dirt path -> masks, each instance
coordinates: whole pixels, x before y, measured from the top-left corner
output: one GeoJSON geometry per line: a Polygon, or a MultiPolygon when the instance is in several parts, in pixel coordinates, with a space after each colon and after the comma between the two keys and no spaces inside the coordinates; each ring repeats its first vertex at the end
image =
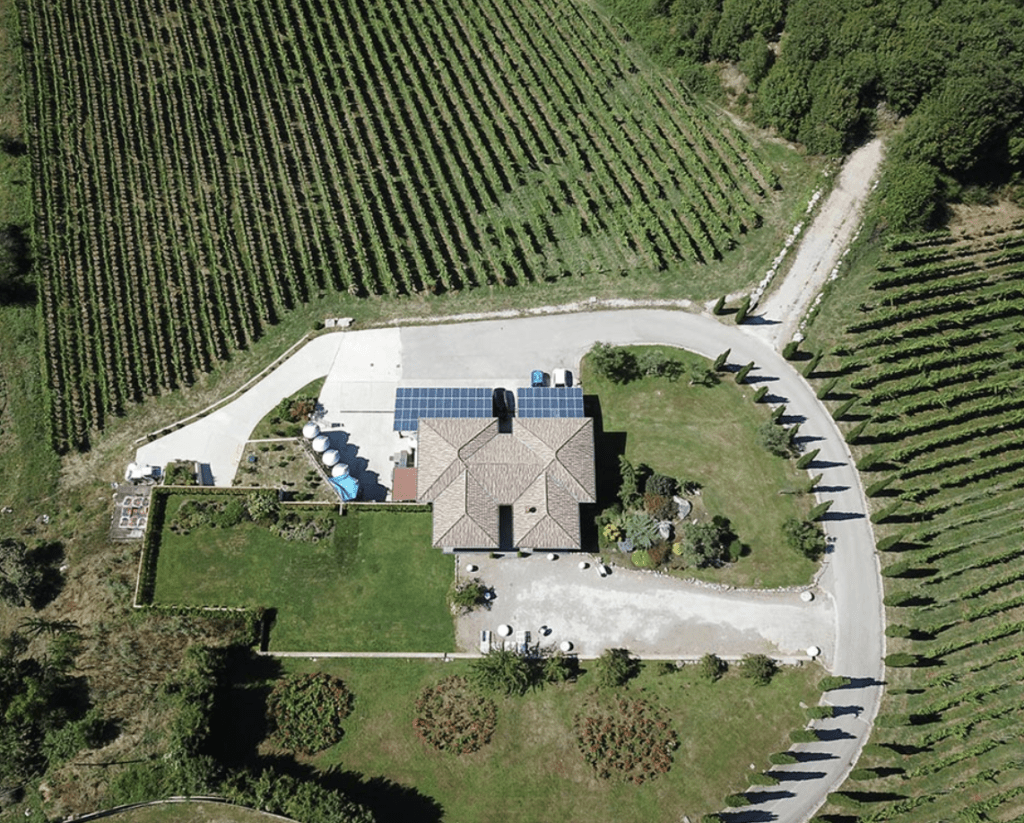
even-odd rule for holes
{"type": "Polygon", "coordinates": [[[882,140],[877,138],[850,155],[840,172],[835,186],[800,242],[793,262],[785,277],[758,306],[741,328],[769,343],[774,349],[779,350],[792,339],[800,324],[833,271],[840,262],[861,223],[863,206],[873,186],[883,155],[882,140]]]}

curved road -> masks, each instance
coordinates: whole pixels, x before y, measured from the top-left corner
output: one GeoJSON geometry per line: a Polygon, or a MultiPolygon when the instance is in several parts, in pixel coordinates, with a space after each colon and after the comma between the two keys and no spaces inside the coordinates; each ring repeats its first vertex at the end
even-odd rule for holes
{"type": "Polygon", "coordinates": [[[576,364],[596,340],[619,344],[669,344],[712,358],[731,348],[731,364],[756,363],[747,380],[767,383],[770,402],[787,404],[787,416],[802,420],[800,440],[821,452],[809,471],[823,475],[817,498],[834,501],[824,523],[832,548],[819,584],[834,597],[836,621],[832,672],[852,678],[853,686],[825,695],[841,710],[838,717],[814,723],[826,740],[794,747],[802,762],[772,770],[783,782],[767,790],[750,790],[764,800],[745,810],[724,813],[724,819],[806,821],[851,770],[877,713],[883,676],[884,626],[881,583],[865,498],[847,446],[833,420],[804,379],[767,342],[707,317],[671,310],[630,309],[463,323],[452,325],[346,332],[318,337],[237,400],[217,412],[139,450],[139,460],[159,463],[165,453],[200,460],[215,452],[215,479],[229,484],[249,430],[284,395],[327,373],[324,397],[333,397],[329,415],[360,421],[357,412],[383,430],[390,427],[384,400],[398,384],[495,385],[528,375],[532,368],[576,364]],[[346,411],[345,397],[354,398],[346,411]]]}

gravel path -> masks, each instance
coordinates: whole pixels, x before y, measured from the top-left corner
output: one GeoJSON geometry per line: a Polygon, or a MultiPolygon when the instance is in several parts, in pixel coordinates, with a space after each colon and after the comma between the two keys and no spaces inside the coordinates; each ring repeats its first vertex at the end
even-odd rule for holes
{"type": "Polygon", "coordinates": [[[842,167],[834,187],[802,238],[788,272],[783,280],[759,305],[741,328],[760,337],[778,351],[791,340],[833,271],[837,267],[860,225],[863,206],[873,186],[883,155],[882,140],[877,138],[851,154],[842,167]]]}

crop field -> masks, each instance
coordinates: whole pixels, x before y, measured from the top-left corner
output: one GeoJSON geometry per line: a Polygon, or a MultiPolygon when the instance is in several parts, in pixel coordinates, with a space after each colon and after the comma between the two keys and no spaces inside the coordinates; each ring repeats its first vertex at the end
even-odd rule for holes
{"type": "Polygon", "coordinates": [[[583,2],[499,4],[492,0],[263,2],[147,0],[30,0],[20,6],[37,229],[36,252],[43,278],[41,308],[53,443],[60,450],[85,445],[90,431],[134,401],[189,383],[238,348],[245,347],[299,303],[335,290],[359,296],[435,294],[486,286],[505,287],[572,277],[665,272],[719,258],[759,223],[776,175],[726,117],[715,116],[662,76],[645,67],[611,24],[583,2]]]}
{"type": "Polygon", "coordinates": [[[821,367],[841,376],[832,393],[839,401],[834,413],[853,424],[846,436],[855,443],[877,525],[888,609],[889,688],[869,747],[854,774],[830,809],[866,820],[933,821],[1024,820],[1024,765],[1020,744],[1024,682],[1021,665],[1024,630],[1024,550],[1021,525],[1024,508],[1024,398],[1021,375],[1024,354],[1024,224],[962,238],[940,233],[889,243],[876,264],[844,281],[842,299],[851,302],[846,333],[830,341],[812,331],[812,343],[835,345],[821,367]]]}

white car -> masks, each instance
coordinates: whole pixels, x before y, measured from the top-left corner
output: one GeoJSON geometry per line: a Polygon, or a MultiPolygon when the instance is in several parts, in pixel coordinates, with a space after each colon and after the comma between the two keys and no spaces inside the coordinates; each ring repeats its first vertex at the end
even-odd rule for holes
{"type": "Polygon", "coordinates": [[[552,373],[552,382],[555,387],[572,387],[573,383],[573,377],[572,372],[566,369],[554,369],[552,373]]]}

